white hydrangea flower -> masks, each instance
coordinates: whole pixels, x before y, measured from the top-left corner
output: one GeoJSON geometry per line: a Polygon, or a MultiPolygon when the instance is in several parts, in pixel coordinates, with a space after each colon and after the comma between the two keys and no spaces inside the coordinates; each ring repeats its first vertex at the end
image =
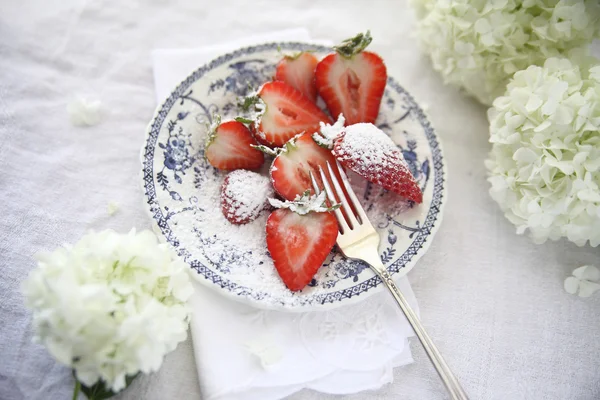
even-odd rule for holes
{"type": "Polygon", "coordinates": [[[549,58],[543,67],[531,66],[525,70],[515,73],[504,96],[497,98],[488,112],[492,149],[486,164],[490,174],[491,196],[501,207],[508,219],[517,226],[517,233],[521,234],[528,230],[535,243],[542,243],[549,239],[555,240],[564,237],[580,246],[590,243],[594,247],[600,243],[600,66],[590,66],[590,58],[580,58],[581,69],[569,59],[549,58]]]}
{"type": "Polygon", "coordinates": [[[43,344],[58,361],[74,369],[78,380],[89,387],[101,379],[115,393],[125,387],[125,377],[158,370],[164,357],[186,338],[190,310],[186,302],[193,291],[186,264],[177,258],[167,244],[159,244],[157,237],[150,231],[137,232],[133,230],[127,234],[119,234],[110,230],[89,233],[74,245],[67,245],[50,253],[39,256],[38,265],[22,284],[27,306],[33,310],[33,324],[35,331],[35,340],[43,344]]]}
{"type": "Polygon", "coordinates": [[[450,1],[412,0],[419,21],[417,30],[423,48],[430,55],[434,68],[443,75],[445,82],[462,87],[482,103],[490,105],[495,98],[503,93],[512,74],[531,65],[542,65],[547,58],[563,56],[571,49],[586,48],[600,31],[600,3],[596,0],[456,0],[450,1]]]}

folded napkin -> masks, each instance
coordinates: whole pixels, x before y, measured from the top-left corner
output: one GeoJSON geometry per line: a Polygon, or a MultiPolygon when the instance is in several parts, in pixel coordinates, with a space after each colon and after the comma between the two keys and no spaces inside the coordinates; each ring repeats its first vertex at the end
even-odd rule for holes
{"type": "MultiPolygon", "coordinates": [[[[291,313],[261,310],[225,297],[196,282],[196,289],[191,301],[193,312],[191,330],[197,367],[203,400],[271,400],[280,399],[304,388],[332,394],[344,394],[379,388],[393,379],[392,368],[413,362],[407,338],[413,336],[413,331],[389,294],[384,292],[376,294],[361,302],[329,311],[300,313],[291,313]]],[[[305,41],[329,44],[325,41],[312,40],[306,29],[293,29],[244,38],[238,41],[193,50],[155,50],[152,55],[157,98],[158,103],[165,99],[174,87],[196,68],[222,54],[244,46],[275,41],[305,41]]],[[[403,278],[397,282],[411,306],[418,312],[418,306],[408,280],[403,278]]]]}

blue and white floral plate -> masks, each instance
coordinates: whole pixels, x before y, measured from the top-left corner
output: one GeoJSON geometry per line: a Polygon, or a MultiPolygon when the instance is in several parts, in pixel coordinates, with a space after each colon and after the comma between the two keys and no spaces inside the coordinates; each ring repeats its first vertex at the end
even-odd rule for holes
{"type": "MultiPolygon", "coordinates": [[[[361,300],[383,289],[380,280],[362,263],[345,259],[334,250],[308,287],[297,293],[290,292],[279,278],[266,248],[265,237],[266,213],[254,222],[240,227],[229,224],[220,213],[219,190],[225,174],[211,167],[203,157],[206,124],[211,122],[213,113],[219,113],[225,119],[237,116],[237,99],[271,78],[281,53],[311,50],[322,56],[330,51],[327,47],[301,43],[271,43],[241,49],[222,56],[195,71],[177,87],[157,110],[148,130],[141,156],[145,203],[157,231],[193,269],[198,280],[226,295],[262,308],[301,311],[330,308],[361,300]]],[[[350,177],[356,192],[381,236],[380,255],[392,276],[400,277],[406,274],[426,251],[440,224],[445,197],[444,162],[439,142],[430,123],[422,110],[409,93],[391,77],[388,82],[377,123],[398,145],[424,193],[423,205],[411,204],[355,176],[350,177]]]]}

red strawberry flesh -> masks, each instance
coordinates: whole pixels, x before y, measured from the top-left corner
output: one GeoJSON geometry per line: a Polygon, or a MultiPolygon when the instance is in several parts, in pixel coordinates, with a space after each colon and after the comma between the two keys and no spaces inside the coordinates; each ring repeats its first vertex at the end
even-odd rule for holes
{"type": "Polygon", "coordinates": [[[264,156],[262,152],[250,146],[258,144],[249,129],[242,123],[235,121],[227,121],[218,125],[216,129],[209,138],[206,146],[205,155],[208,161],[213,167],[224,170],[247,169],[253,170],[261,167],[264,162],[264,156]]]}
{"type": "Polygon", "coordinates": [[[336,119],[342,112],[346,119],[346,126],[362,122],[374,123],[378,115],[387,80],[387,74],[386,67],[383,61],[377,54],[363,50],[370,42],[370,35],[360,35],[345,42],[356,41],[336,48],[337,53],[328,55],[318,63],[315,73],[315,82],[319,93],[325,102],[333,118],[336,119]]]}
{"type": "MultiPolygon", "coordinates": [[[[274,160],[270,170],[271,178],[275,190],[284,198],[288,200],[294,200],[297,196],[302,194],[307,190],[312,190],[312,183],[310,177],[311,170],[316,177],[319,178],[319,165],[327,172],[326,162],[329,162],[332,166],[335,165],[335,159],[330,151],[317,145],[310,134],[306,133],[286,144],[286,150],[277,156],[274,160]]],[[[338,175],[338,180],[342,179],[338,175]]]]}
{"type": "Polygon", "coordinates": [[[282,81],[297,89],[313,102],[317,101],[317,91],[314,80],[315,71],[318,60],[313,54],[306,52],[301,52],[292,56],[285,56],[278,64],[276,69],[275,80],[282,81]]]}
{"type": "Polygon", "coordinates": [[[262,142],[274,147],[282,147],[289,139],[302,132],[314,133],[318,131],[320,121],[331,122],[330,118],[314,103],[295,88],[283,82],[275,81],[264,84],[259,91],[258,95],[266,105],[266,109],[260,120],[256,134],[262,142]]]}
{"type": "Polygon", "coordinates": [[[338,231],[338,226],[336,218],[328,212],[318,213],[312,212],[305,215],[299,215],[287,209],[279,209],[272,212],[267,221],[266,230],[267,246],[279,275],[289,289],[295,291],[303,289],[312,279],[325,260],[336,242],[338,231]]]}

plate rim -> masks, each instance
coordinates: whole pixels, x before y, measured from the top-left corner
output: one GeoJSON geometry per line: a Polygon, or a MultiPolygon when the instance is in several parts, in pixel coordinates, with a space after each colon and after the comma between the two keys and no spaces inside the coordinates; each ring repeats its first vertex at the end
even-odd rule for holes
{"type": "MultiPolygon", "coordinates": [[[[154,183],[153,174],[150,174],[150,182],[146,183],[147,173],[146,161],[153,160],[156,147],[156,140],[151,149],[151,158],[147,159],[149,152],[149,143],[152,138],[153,129],[160,116],[165,118],[179,97],[178,93],[188,88],[208,72],[234,58],[262,51],[275,49],[296,50],[305,50],[309,48],[317,52],[333,52],[331,47],[316,43],[292,41],[282,42],[269,42],[241,47],[212,59],[195,69],[180,82],[155,109],[152,117],[146,127],[140,153],[141,170],[139,175],[143,197],[144,209],[151,220],[153,230],[162,243],[167,243],[176,254],[181,258],[179,243],[175,244],[171,242],[172,229],[168,226],[168,232],[163,232],[150,206],[154,203],[146,185],[154,183]],[[166,110],[167,103],[172,103],[166,110]]],[[[241,293],[235,292],[224,287],[241,286],[225,278],[219,279],[219,282],[209,279],[209,275],[221,275],[211,270],[196,260],[184,261],[189,267],[188,271],[195,281],[225,297],[259,309],[292,312],[324,311],[356,303],[384,290],[382,282],[372,271],[372,276],[359,283],[337,291],[325,294],[322,302],[317,303],[313,302],[291,306],[283,303],[268,303],[252,296],[258,290],[244,287],[245,291],[241,293]],[[352,289],[360,285],[368,285],[356,293],[352,293],[352,289]],[[202,267],[209,273],[204,274],[200,271],[202,267]],[[342,296],[345,291],[351,292],[346,296],[342,296]],[[194,262],[200,265],[195,266],[194,262]]],[[[442,222],[447,196],[447,170],[442,143],[426,113],[412,95],[392,77],[388,76],[386,87],[392,87],[397,93],[404,94],[416,106],[417,120],[426,122],[425,129],[428,144],[433,154],[437,148],[438,158],[433,160],[434,170],[433,183],[440,179],[441,189],[437,195],[437,211],[426,235],[415,251],[403,265],[399,266],[399,259],[386,267],[393,279],[397,280],[407,275],[427,252],[442,222]],[[441,162],[441,168],[436,169],[436,160],[441,162]],[[439,177],[434,173],[439,170],[439,177]],[[436,146],[432,146],[432,139],[436,146]]],[[[424,219],[429,220],[437,193],[434,192],[429,210],[424,219]]],[[[415,245],[415,239],[400,257],[415,245]]],[[[161,123],[155,138],[159,138],[161,123]]],[[[154,200],[156,200],[156,190],[154,186],[154,200]]],[[[153,172],[153,164],[148,167],[153,172]]]]}

